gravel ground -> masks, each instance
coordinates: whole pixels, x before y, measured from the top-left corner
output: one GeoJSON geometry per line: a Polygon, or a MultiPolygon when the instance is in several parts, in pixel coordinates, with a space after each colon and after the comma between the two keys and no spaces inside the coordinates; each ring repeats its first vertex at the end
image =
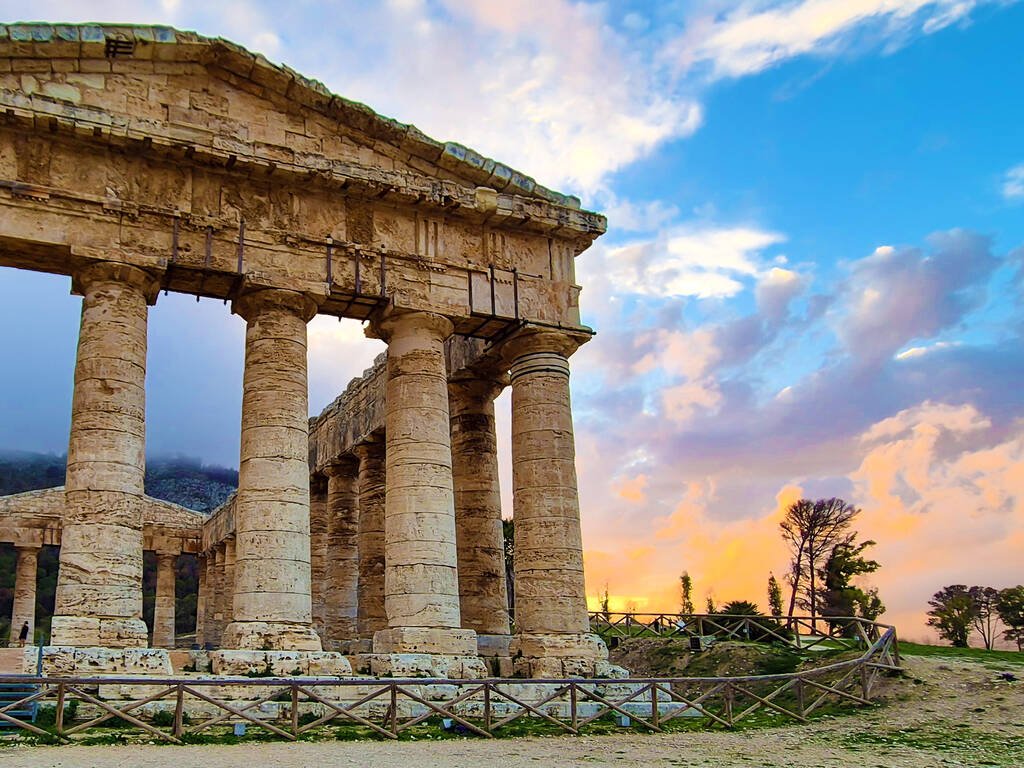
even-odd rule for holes
{"type": "MultiPolygon", "coordinates": [[[[501,760],[501,768],[517,768],[545,763],[552,766],[674,765],[710,768],[797,766],[801,768],[935,768],[939,766],[1024,766],[1024,682],[999,681],[999,667],[959,660],[912,658],[905,661],[908,675],[920,682],[900,682],[889,704],[857,715],[816,720],[812,725],[725,732],[506,739],[491,741],[473,739],[432,742],[328,742],[185,746],[0,747],[1,768],[148,768],[158,766],[217,768],[294,768],[347,766],[469,768],[501,760]]],[[[1009,668],[1019,677],[1021,666],[1009,668]]]]}

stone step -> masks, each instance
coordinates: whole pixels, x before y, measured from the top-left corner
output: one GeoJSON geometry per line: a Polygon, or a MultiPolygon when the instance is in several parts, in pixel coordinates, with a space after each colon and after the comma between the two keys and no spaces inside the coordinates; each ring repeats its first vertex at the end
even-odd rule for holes
{"type": "Polygon", "coordinates": [[[26,670],[24,668],[25,651],[21,648],[0,648],[0,675],[7,674],[24,674],[26,670]]]}

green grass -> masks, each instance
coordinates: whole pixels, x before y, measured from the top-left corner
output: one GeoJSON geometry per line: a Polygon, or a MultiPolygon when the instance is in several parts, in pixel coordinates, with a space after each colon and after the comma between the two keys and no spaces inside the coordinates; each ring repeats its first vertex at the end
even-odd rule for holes
{"type": "Polygon", "coordinates": [[[1007,664],[1024,666],[1024,654],[1016,651],[992,650],[977,648],[956,648],[948,646],[935,646],[899,641],[899,650],[901,655],[927,657],[959,659],[981,662],[989,665],[994,664],[1003,665],[1007,664]]]}
{"type": "Polygon", "coordinates": [[[924,726],[875,731],[865,731],[843,735],[840,743],[850,750],[862,746],[901,747],[918,751],[932,752],[942,756],[943,761],[965,766],[1002,766],[1006,768],[1018,768],[1024,761],[1024,739],[977,730],[965,723],[948,724],[937,723],[924,726]]]}

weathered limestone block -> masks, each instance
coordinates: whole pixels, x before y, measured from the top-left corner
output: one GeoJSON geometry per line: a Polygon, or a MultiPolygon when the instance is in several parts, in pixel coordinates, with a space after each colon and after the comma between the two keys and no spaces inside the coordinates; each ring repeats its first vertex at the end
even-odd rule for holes
{"type": "MultiPolygon", "coordinates": [[[[376,322],[373,330],[388,341],[386,400],[386,463],[385,538],[386,542],[385,599],[389,628],[424,627],[451,630],[451,653],[458,654],[463,642],[459,604],[447,384],[443,343],[452,331],[452,323],[442,316],[419,312],[387,315],[376,322]]],[[[374,634],[374,654],[402,654],[410,650],[401,644],[403,635],[382,630],[374,634]]]]}
{"type": "Polygon", "coordinates": [[[310,477],[310,553],[311,575],[311,613],[313,626],[323,644],[326,638],[327,584],[328,560],[329,556],[327,534],[328,522],[327,499],[327,485],[326,478],[318,473],[310,477]]]}
{"type": "Polygon", "coordinates": [[[154,604],[152,646],[163,648],[173,648],[175,644],[175,569],[176,553],[164,552],[157,552],[157,580],[154,604]]]}
{"type": "Polygon", "coordinates": [[[196,642],[201,649],[205,645],[207,633],[209,594],[209,588],[207,580],[207,565],[205,556],[200,552],[197,565],[198,570],[196,621],[196,642]]]}
{"type": "Polygon", "coordinates": [[[45,646],[42,653],[43,674],[51,676],[77,676],[134,674],[147,675],[170,675],[174,673],[166,649],[145,648],[99,647],[45,646]]]}
{"type": "Polygon", "coordinates": [[[358,522],[359,584],[357,620],[358,637],[371,640],[376,631],[387,628],[387,617],[384,600],[385,548],[384,516],[386,474],[383,442],[378,439],[355,446],[355,452],[359,462],[358,500],[359,518],[358,522]]]}
{"type": "Polygon", "coordinates": [[[494,399],[507,383],[505,375],[479,376],[467,374],[449,382],[449,395],[460,600],[460,609],[463,626],[474,630],[480,635],[509,636],[509,623],[494,410],[494,399]]]}
{"type": "Polygon", "coordinates": [[[510,368],[512,387],[512,441],[514,512],[516,540],[514,569],[517,635],[510,648],[518,672],[532,676],[594,675],[596,662],[608,657],[603,641],[590,633],[585,594],[573,431],[569,389],[568,355],[585,339],[559,332],[529,327],[505,343],[503,351],[510,368]]]}
{"type": "Polygon", "coordinates": [[[147,630],[141,618],[142,516],[144,489],[146,335],[148,304],[154,302],[159,284],[149,273],[123,264],[101,263],[85,267],[75,275],[74,288],[84,295],[76,369],[65,489],[66,505],[52,636],[54,643],[81,646],[109,645],[119,647],[147,645],[147,630]]]}
{"type": "Polygon", "coordinates": [[[34,639],[37,573],[39,546],[18,546],[17,551],[17,559],[10,629],[10,643],[13,645],[19,642],[19,636],[24,623],[28,623],[27,645],[33,645],[34,639]]]}
{"type": "Polygon", "coordinates": [[[289,291],[259,290],[245,294],[234,302],[234,310],[247,321],[239,485],[235,509],[236,547],[234,621],[225,629],[222,646],[242,649],[321,650],[321,640],[312,627],[310,569],[306,325],[316,312],[316,305],[305,295],[289,291]]]}
{"type": "Polygon", "coordinates": [[[204,647],[216,647],[220,645],[222,625],[218,616],[222,592],[223,592],[220,575],[222,571],[221,566],[219,548],[215,545],[207,552],[205,561],[206,583],[208,596],[206,602],[206,614],[204,628],[204,647]]]}
{"type": "Polygon", "coordinates": [[[398,678],[414,678],[418,677],[464,679],[482,679],[487,677],[487,670],[482,660],[475,656],[467,656],[413,653],[390,654],[379,654],[375,653],[370,655],[370,670],[375,676],[398,678]]]}
{"type": "Polygon", "coordinates": [[[349,661],[341,654],[329,652],[235,650],[218,650],[209,653],[211,667],[213,674],[227,676],[271,676],[284,677],[305,675],[324,676],[350,676],[352,671],[349,661]]]}
{"type": "Polygon", "coordinates": [[[123,652],[124,671],[128,674],[172,674],[173,672],[168,653],[164,649],[126,648],[123,652]]]}
{"type": "Polygon", "coordinates": [[[358,638],[357,626],[359,581],[359,551],[358,547],[359,519],[358,499],[359,461],[348,456],[329,465],[325,469],[328,478],[327,503],[327,527],[328,563],[324,577],[327,585],[326,648],[340,649],[358,638]]]}
{"type": "Polygon", "coordinates": [[[471,630],[453,630],[445,628],[410,627],[396,627],[381,631],[381,639],[393,647],[407,648],[406,653],[416,654],[476,655],[477,651],[476,634],[471,630]]]}

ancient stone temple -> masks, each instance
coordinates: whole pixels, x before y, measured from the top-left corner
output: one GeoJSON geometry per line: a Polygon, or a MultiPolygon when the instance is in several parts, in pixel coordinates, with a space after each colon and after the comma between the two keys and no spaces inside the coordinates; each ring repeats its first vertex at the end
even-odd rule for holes
{"type": "MultiPolygon", "coordinates": [[[[322,85],[229,43],[162,27],[0,25],[0,265],[69,276],[82,305],[65,487],[48,492],[62,549],[51,645],[66,648],[132,649],[149,643],[141,615],[142,551],[147,546],[162,553],[158,597],[166,609],[169,567],[180,550],[201,553],[199,636],[225,672],[245,654],[287,652],[318,659],[324,671],[345,672],[351,659],[362,672],[476,677],[493,672],[556,677],[600,672],[606,649],[590,631],[586,612],[569,387],[569,357],[593,332],[580,324],[573,260],[605,229],[604,219],[530,178],[457,144],[443,144],[327,91],[322,85]],[[149,532],[161,508],[143,494],[148,310],[165,290],[225,300],[246,323],[238,495],[206,520],[177,519],[182,546],[158,548],[149,532]],[[365,322],[367,333],[387,343],[387,354],[318,418],[308,421],[306,326],[317,313],[365,322]],[[500,509],[493,399],[511,387],[514,509],[500,509]],[[502,512],[515,518],[515,612],[510,622],[501,531],[502,512]]],[[[152,644],[168,643],[164,611],[152,644]]],[[[34,561],[26,548],[18,579],[34,561]]]]}

